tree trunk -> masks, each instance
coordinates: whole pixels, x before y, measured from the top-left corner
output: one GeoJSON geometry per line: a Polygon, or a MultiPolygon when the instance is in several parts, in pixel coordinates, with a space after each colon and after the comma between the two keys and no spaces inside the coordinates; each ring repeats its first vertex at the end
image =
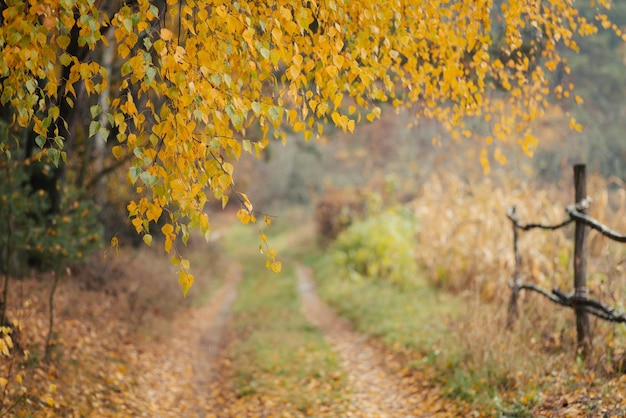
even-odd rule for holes
{"type": "Polygon", "coordinates": [[[61,276],[60,272],[55,270],[53,273],[53,283],[49,295],[49,322],[48,333],[45,345],[45,351],[44,360],[49,362],[52,349],[52,341],[54,321],[54,298],[57,286],[61,276]]]}

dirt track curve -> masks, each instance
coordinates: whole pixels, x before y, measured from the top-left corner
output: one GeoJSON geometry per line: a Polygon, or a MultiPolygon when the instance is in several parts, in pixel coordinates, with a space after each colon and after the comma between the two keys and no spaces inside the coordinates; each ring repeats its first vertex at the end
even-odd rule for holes
{"type": "Polygon", "coordinates": [[[369,342],[368,338],[355,331],[348,321],[336,315],[330,307],[317,296],[310,269],[301,265],[297,265],[298,287],[302,300],[305,315],[310,322],[321,330],[337,352],[348,375],[352,408],[347,416],[356,417],[380,418],[393,417],[439,417],[446,416],[445,411],[437,411],[440,398],[430,391],[428,382],[419,383],[393,373],[387,365],[387,361],[392,362],[394,357],[369,342]]]}

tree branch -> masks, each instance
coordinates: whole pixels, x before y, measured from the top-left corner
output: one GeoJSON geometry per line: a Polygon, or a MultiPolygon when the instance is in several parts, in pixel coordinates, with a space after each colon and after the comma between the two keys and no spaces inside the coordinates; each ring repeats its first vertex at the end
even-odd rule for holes
{"type": "Polygon", "coordinates": [[[134,154],[131,152],[122,157],[116,161],[112,164],[104,168],[99,172],[95,174],[85,186],[85,189],[90,189],[95,186],[100,178],[109,174],[114,171],[121,166],[130,161],[134,154]]]}
{"type": "Polygon", "coordinates": [[[598,231],[603,235],[617,242],[626,243],[626,235],[614,231],[593,218],[579,211],[578,205],[570,205],[566,207],[566,210],[569,215],[571,220],[577,220],[598,231]]]}
{"type": "Polygon", "coordinates": [[[549,225],[537,223],[521,224],[517,218],[516,208],[517,207],[513,206],[507,210],[507,216],[513,223],[516,227],[520,229],[525,231],[536,228],[540,229],[549,230],[555,230],[563,227],[573,222],[575,220],[571,217],[558,224],[553,225],[549,225]]]}
{"type": "Polygon", "coordinates": [[[532,284],[523,284],[517,286],[517,289],[522,289],[531,290],[544,296],[553,302],[566,307],[574,308],[577,306],[582,306],[587,313],[611,322],[626,323],[626,314],[617,314],[614,309],[607,306],[598,301],[584,297],[577,296],[574,294],[566,294],[555,287],[551,292],[532,284]]]}

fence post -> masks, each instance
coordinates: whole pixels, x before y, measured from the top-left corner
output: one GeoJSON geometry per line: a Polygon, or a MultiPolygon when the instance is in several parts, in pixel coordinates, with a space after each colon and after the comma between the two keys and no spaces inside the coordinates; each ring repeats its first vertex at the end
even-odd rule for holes
{"type": "MultiPolygon", "coordinates": [[[[515,261],[515,269],[514,276],[512,280],[512,291],[508,309],[507,328],[511,328],[519,316],[518,303],[520,280],[520,273],[521,257],[518,248],[518,236],[519,234],[518,227],[515,221],[512,221],[513,229],[513,246],[515,261]]],[[[515,216],[516,209],[515,206],[511,209],[511,215],[515,216]]]]}
{"type": "MultiPolygon", "coordinates": [[[[585,224],[576,220],[575,233],[574,264],[574,298],[587,298],[588,294],[586,283],[586,256],[587,246],[586,242],[587,228],[585,224]]],[[[577,335],[577,347],[581,355],[585,357],[590,353],[591,347],[591,332],[589,318],[583,306],[575,305],[577,335]]],[[[587,197],[586,182],[586,168],[584,164],[576,164],[574,170],[575,202],[578,203],[587,197]]]]}

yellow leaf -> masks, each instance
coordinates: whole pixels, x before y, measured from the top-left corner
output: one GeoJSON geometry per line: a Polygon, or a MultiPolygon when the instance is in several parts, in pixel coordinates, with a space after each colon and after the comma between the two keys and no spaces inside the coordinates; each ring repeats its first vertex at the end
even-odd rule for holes
{"type": "Polygon", "coordinates": [[[282,269],[282,263],[279,261],[273,261],[270,266],[272,271],[275,273],[280,273],[282,269]]]}
{"type": "Polygon", "coordinates": [[[343,67],[345,60],[345,59],[343,56],[339,55],[335,55],[333,58],[333,62],[335,66],[339,69],[340,69],[343,67]]]}
{"type": "Polygon", "coordinates": [[[232,164],[227,162],[224,162],[222,168],[223,166],[224,171],[232,176],[233,172],[234,172],[234,168],[232,164]]]}
{"type": "Polygon", "coordinates": [[[121,146],[114,146],[112,149],[112,153],[116,159],[120,159],[123,153],[123,150],[121,146]]]}
{"type": "Polygon", "coordinates": [[[247,224],[251,221],[251,217],[249,212],[248,211],[243,209],[239,209],[237,213],[237,217],[243,224],[247,224]]]}
{"type": "Polygon", "coordinates": [[[244,205],[248,212],[252,212],[253,208],[253,207],[249,199],[245,193],[239,192],[238,194],[240,195],[243,200],[244,205]]]}
{"type": "Polygon", "coordinates": [[[300,67],[294,65],[289,68],[289,74],[292,80],[296,80],[300,74],[300,67]]]}
{"type": "Polygon", "coordinates": [[[150,246],[152,242],[152,235],[148,234],[146,234],[143,236],[143,240],[146,245],[150,246]]]}
{"type": "Polygon", "coordinates": [[[380,117],[381,113],[381,108],[379,107],[374,107],[370,113],[366,116],[367,120],[371,122],[375,119],[380,117]]]}
{"type": "Polygon", "coordinates": [[[281,43],[280,42],[282,38],[282,32],[279,27],[274,27],[271,32],[272,36],[277,43],[281,43]]]}
{"type": "Polygon", "coordinates": [[[338,70],[336,66],[334,65],[328,65],[325,70],[333,79],[338,77],[338,70]]]}
{"type": "Polygon", "coordinates": [[[143,228],[143,221],[141,217],[137,216],[133,218],[131,222],[135,228],[137,232],[140,232],[143,228]]]}
{"type": "Polygon", "coordinates": [[[186,272],[181,270],[179,273],[179,276],[178,281],[183,291],[183,294],[185,297],[194,281],[194,276],[186,272]]]}
{"type": "Polygon", "coordinates": [[[166,28],[162,28],[160,32],[160,36],[162,40],[167,41],[171,40],[173,36],[173,34],[170,30],[166,28]]]}
{"type": "Polygon", "coordinates": [[[168,223],[164,225],[163,226],[161,229],[162,233],[166,236],[173,234],[174,229],[172,225],[168,223]]]}
{"type": "Polygon", "coordinates": [[[169,254],[173,245],[173,242],[170,236],[166,236],[165,242],[164,245],[165,252],[169,254]]]}
{"type": "Polygon", "coordinates": [[[190,266],[190,261],[187,259],[181,259],[180,262],[181,267],[185,270],[189,270],[190,266]]]}
{"type": "Polygon", "coordinates": [[[351,132],[349,133],[354,133],[355,125],[355,121],[353,120],[349,120],[347,125],[347,129],[351,132]]]}
{"type": "Polygon", "coordinates": [[[231,175],[227,174],[223,174],[219,177],[218,181],[220,186],[223,190],[228,188],[231,184],[232,183],[232,179],[231,175]]]}
{"type": "Polygon", "coordinates": [[[121,58],[126,58],[130,53],[130,48],[125,44],[120,44],[118,47],[118,53],[121,58]]]}
{"type": "Polygon", "coordinates": [[[293,129],[296,133],[304,130],[306,126],[304,122],[300,121],[298,121],[293,125],[293,129]]]}

